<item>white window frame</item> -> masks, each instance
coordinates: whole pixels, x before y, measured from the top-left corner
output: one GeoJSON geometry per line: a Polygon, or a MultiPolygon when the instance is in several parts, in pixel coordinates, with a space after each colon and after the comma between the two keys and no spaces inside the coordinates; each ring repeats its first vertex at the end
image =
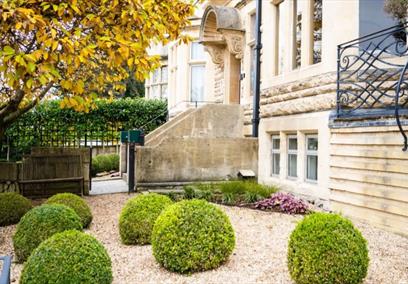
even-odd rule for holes
{"type": "MultiPolygon", "coordinates": [[[[316,134],[306,134],[305,137],[305,157],[304,161],[305,167],[305,181],[311,183],[317,183],[319,179],[318,162],[318,154],[319,146],[318,147],[317,150],[308,150],[308,142],[309,138],[316,139],[318,140],[318,135],[316,134]],[[308,156],[316,156],[317,158],[317,163],[316,167],[317,178],[316,180],[310,179],[308,179],[308,174],[307,176],[308,169],[308,165],[307,160],[308,156]]],[[[318,146],[319,144],[319,142],[318,142],[318,146]]]]}
{"type": "MultiPolygon", "coordinates": [[[[194,43],[198,43],[201,44],[197,41],[193,41],[189,46],[189,58],[188,56],[189,62],[188,60],[189,66],[189,86],[188,90],[189,92],[188,96],[190,101],[193,102],[192,93],[192,68],[196,66],[200,66],[204,67],[204,71],[206,67],[206,63],[205,58],[199,59],[192,59],[192,47],[194,43]]],[[[203,98],[204,101],[205,99],[205,90],[204,88],[203,98]]],[[[205,81],[204,83],[204,87],[205,87],[205,81]]],[[[204,73],[205,75],[205,70],[204,73]]]]}
{"type": "Polygon", "coordinates": [[[158,90],[159,98],[162,99],[168,98],[168,81],[169,73],[168,75],[169,70],[168,65],[162,65],[154,71],[153,71],[151,76],[149,80],[150,84],[145,88],[149,89],[149,95],[152,96],[153,94],[153,89],[154,87],[158,87],[158,90]],[[162,72],[163,68],[167,68],[167,79],[168,80],[164,81],[163,80],[162,72]],[[164,97],[162,93],[162,90],[164,85],[167,85],[167,97],[164,97]],[[158,81],[154,82],[154,73],[157,72],[157,80],[158,81]]]}
{"type": "Polygon", "coordinates": [[[299,154],[299,140],[296,134],[291,134],[293,135],[287,135],[287,156],[286,154],[287,160],[287,178],[290,179],[298,179],[299,174],[298,172],[299,154]],[[289,174],[290,162],[289,155],[296,155],[296,176],[290,176],[289,174]],[[290,145],[289,140],[292,139],[296,139],[297,141],[297,150],[289,149],[290,145]]]}
{"type": "Polygon", "coordinates": [[[279,176],[281,171],[280,166],[281,155],[280,136],[279,134],[275,134],[271,136],[271,143],[272,141],[271,150],[271,176],[277,177],[279,176]],[[278,154],[279,156],[278,173],[274,173],[274,154],[278,154]],[[274,141],[277,141],[275,140],[279,140],[279,149],[274,148],[274,141]]]}

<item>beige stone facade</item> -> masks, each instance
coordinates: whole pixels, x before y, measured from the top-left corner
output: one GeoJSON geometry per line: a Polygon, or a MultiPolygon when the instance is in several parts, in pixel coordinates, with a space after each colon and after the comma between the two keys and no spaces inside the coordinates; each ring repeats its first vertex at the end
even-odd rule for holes
{"type": "MultiPolygon", "coordinates": [[[[400,150],[402,141],[393,121],[377,117],[367,121],[359,121],[348,124],[332,119],[336,108],[337,74],[337,45],[395,24],[382,10],[383,0],[263,0],[262,5],[262,24],[261,87],[258,162],[257,172],[259,181],[268,184],[279,184],[283,190],[289,191],[323,203],[329,208],[373,223],[399,233],[408,234],[408,182],[406,164],[408,153],[400,150]]],[[[245,0],[210,0],[204,2],[189,32],[205,49],[205,91],[203,101],[240,105],[244,116],[242,122],[243,136],[250,136],[252,120],[255,29],[255,1],[245,0]]],[[[174,62],[177,53],[177,64],[169,67],[169,108],[171,113],[179,106],[178,111],[183,111],[189,107],[191,99],[191,65],[188,60],[191,50],[191,45],[169,45],[168,62],[174,62]]]]}

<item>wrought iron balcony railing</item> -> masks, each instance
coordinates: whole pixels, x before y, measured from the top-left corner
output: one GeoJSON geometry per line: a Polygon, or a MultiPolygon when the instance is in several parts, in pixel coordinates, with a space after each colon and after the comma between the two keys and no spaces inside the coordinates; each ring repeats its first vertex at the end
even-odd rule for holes
{"type": "Polygon", "coordinates": [[[408,23],[405,23],[338,45],[337,77],[337,118],[364,118],[388,116],[395,116],[396,121],[404,139],[404,151],[408,149],[407,140],[407,136],[404,131],[401,122],[400,116],[408,113],[408,48],[407,41],[408,23]]]}

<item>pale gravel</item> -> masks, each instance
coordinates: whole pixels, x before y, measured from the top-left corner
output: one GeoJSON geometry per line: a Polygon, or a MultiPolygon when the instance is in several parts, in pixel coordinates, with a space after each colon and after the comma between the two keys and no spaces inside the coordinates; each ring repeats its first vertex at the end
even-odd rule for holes
{"type": "MultiPolygon", "coordinates": [[[[188,276],[171,273],[162,268],[156,263],[152,254],[151,246],[126,246],[121,244],[118,232],[118,217],[121,209],[126,201],[130,196],[126,194],[112,194],[107,195],[85,197],[92,209],[94,217],[92,224],[87,231],[101,241],[107,249],[112,260],[114,277],[114,283],[292,283],[289,276],[286,263],[286,256],[287,244],[290,233],[302,216],[292,216],[283,214],[257,211],[251,209],[220,206],[229,216],[236,233],[236,248],[227,263],[215,270],[195,274],[188,276]]],[[[364,283],[408,284],[408,239],[373,227],[366,224],[354,221],[357,226],[369,243],[370,261],[369,271],[364,283]]],[[[16,226],[0,227],[0,254],[13,254],[12,243],[12,237],[16,226]]],[[[12,263],[12,283],[17,283],[22,269],[22,264],[12,263]]]]}

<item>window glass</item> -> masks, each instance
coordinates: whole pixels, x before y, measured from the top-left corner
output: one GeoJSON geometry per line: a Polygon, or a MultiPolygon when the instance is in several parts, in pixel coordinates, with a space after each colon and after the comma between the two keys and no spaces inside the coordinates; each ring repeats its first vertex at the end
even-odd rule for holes
{"type": "Polygon", "coordinates": [[[308,137],[307,140],[307,148],[308,150],[317,151],[318,149],[318,141],[317,137],[308,137]]]}
{"type": "Polygon", "coordinates": [[[160,73],[159,74],[159,69],[157,69],[153,72],[153,76],[152,81],[154,83],[158,83],[160,79],[159,77],[160,73]]]}
{"type": "Polygon", "coordinates": [[[298,144],[297,137],[291,136],[289,136],[288,139],[288,177],[297,177],[297,158],[298,144]]]}
{"type": "Polygon", "coordinates": [[[163,84],[161,87],[161,98],[167,98],[168,96],[167,92],[168,88],[168,85],[167,84],[163,84]]]}
{"type": "Polygon", "coordinates": [[[158,85],[154,85],[156,86],[152,86],[151,89],[151,94],[152,98],[159,98],[160,96],[160,86],[158,85]]]}
{"type": "Polygon", "coordinates": [[[254,95],[255,91],[255,78],[256,60],[256,51],[254,46],[252,46],[251,49],[251,55],[250,60],[251,58],[250,73],[250,94],[253,95],[254,95]]]}
{"type": "Polygon", "coordinates": [[[318,141],[317,136],[306,136],[306,178],[307,180],[316,181],[318,178],[318,141]]]}
{"type": "Polygon", "coordinates": [[[288,154],[288,176],[291,177],[297,177],[297,154],[288,154]]]}
{"type": "Polygon", "coordinates": [[[284,68],[285,48],[285,18],[281,15],[281,11],[282,3],[278,8],[279,17],[278,30],[278,66],[278,74],[282,74],[284,68]]]}
{"type": "Polygon", "coordinates": [[[279,175],[280,173],[280,140],[279,136],[272,136],[272,175],[279,175]]]}
{"type": "Polygon", "coordinates": [[[168,80],[168,68],[167,66],[163,66],[161,69],[161,82],[167,82],[168,80]]]}
{"type": "Polygon", "coordinates": [[[296,43],[295,50],[295,56],[296,60],[295,64],[295,68],[299,68],[301,65],[301,47],[302,27],[302,5],[300,5],[300,1],[295,0],[294,4],[295,6],[295,16],[296,14],[295,23],[295,39],[296,43]]]}
{"type": "Polygon", "coordinates": [[[289,150],[297,150],[297,138],[289,138],[289,150]]]}
{"type": "Polygon", "coordinates": [[[191,60],[205,60],[205,55],[204,46],[201,44],[197,42],[193,42],[192,44],[191,42],[191,60]]]}
{"type": "Polygon", "coordinates": [[[191,101],[203,101],[204,99],[204,78],[205,66],[203,65],[195,65],[191,66],[191,101]]]}
{"type": "Polygon", "coordinates": [[[313,33],[314,42],[313,47],[313,64],[321,62],[322,44],[322,0],[314,0],[314,12],[313,33]]]}
{"type": "Polygon", "coordinates": [[[256,36],[256,15],[255,13],[251,15],[250,18],[251,32],[250,37],[251,35],[251,40],[255,40],[256,36]]]}

